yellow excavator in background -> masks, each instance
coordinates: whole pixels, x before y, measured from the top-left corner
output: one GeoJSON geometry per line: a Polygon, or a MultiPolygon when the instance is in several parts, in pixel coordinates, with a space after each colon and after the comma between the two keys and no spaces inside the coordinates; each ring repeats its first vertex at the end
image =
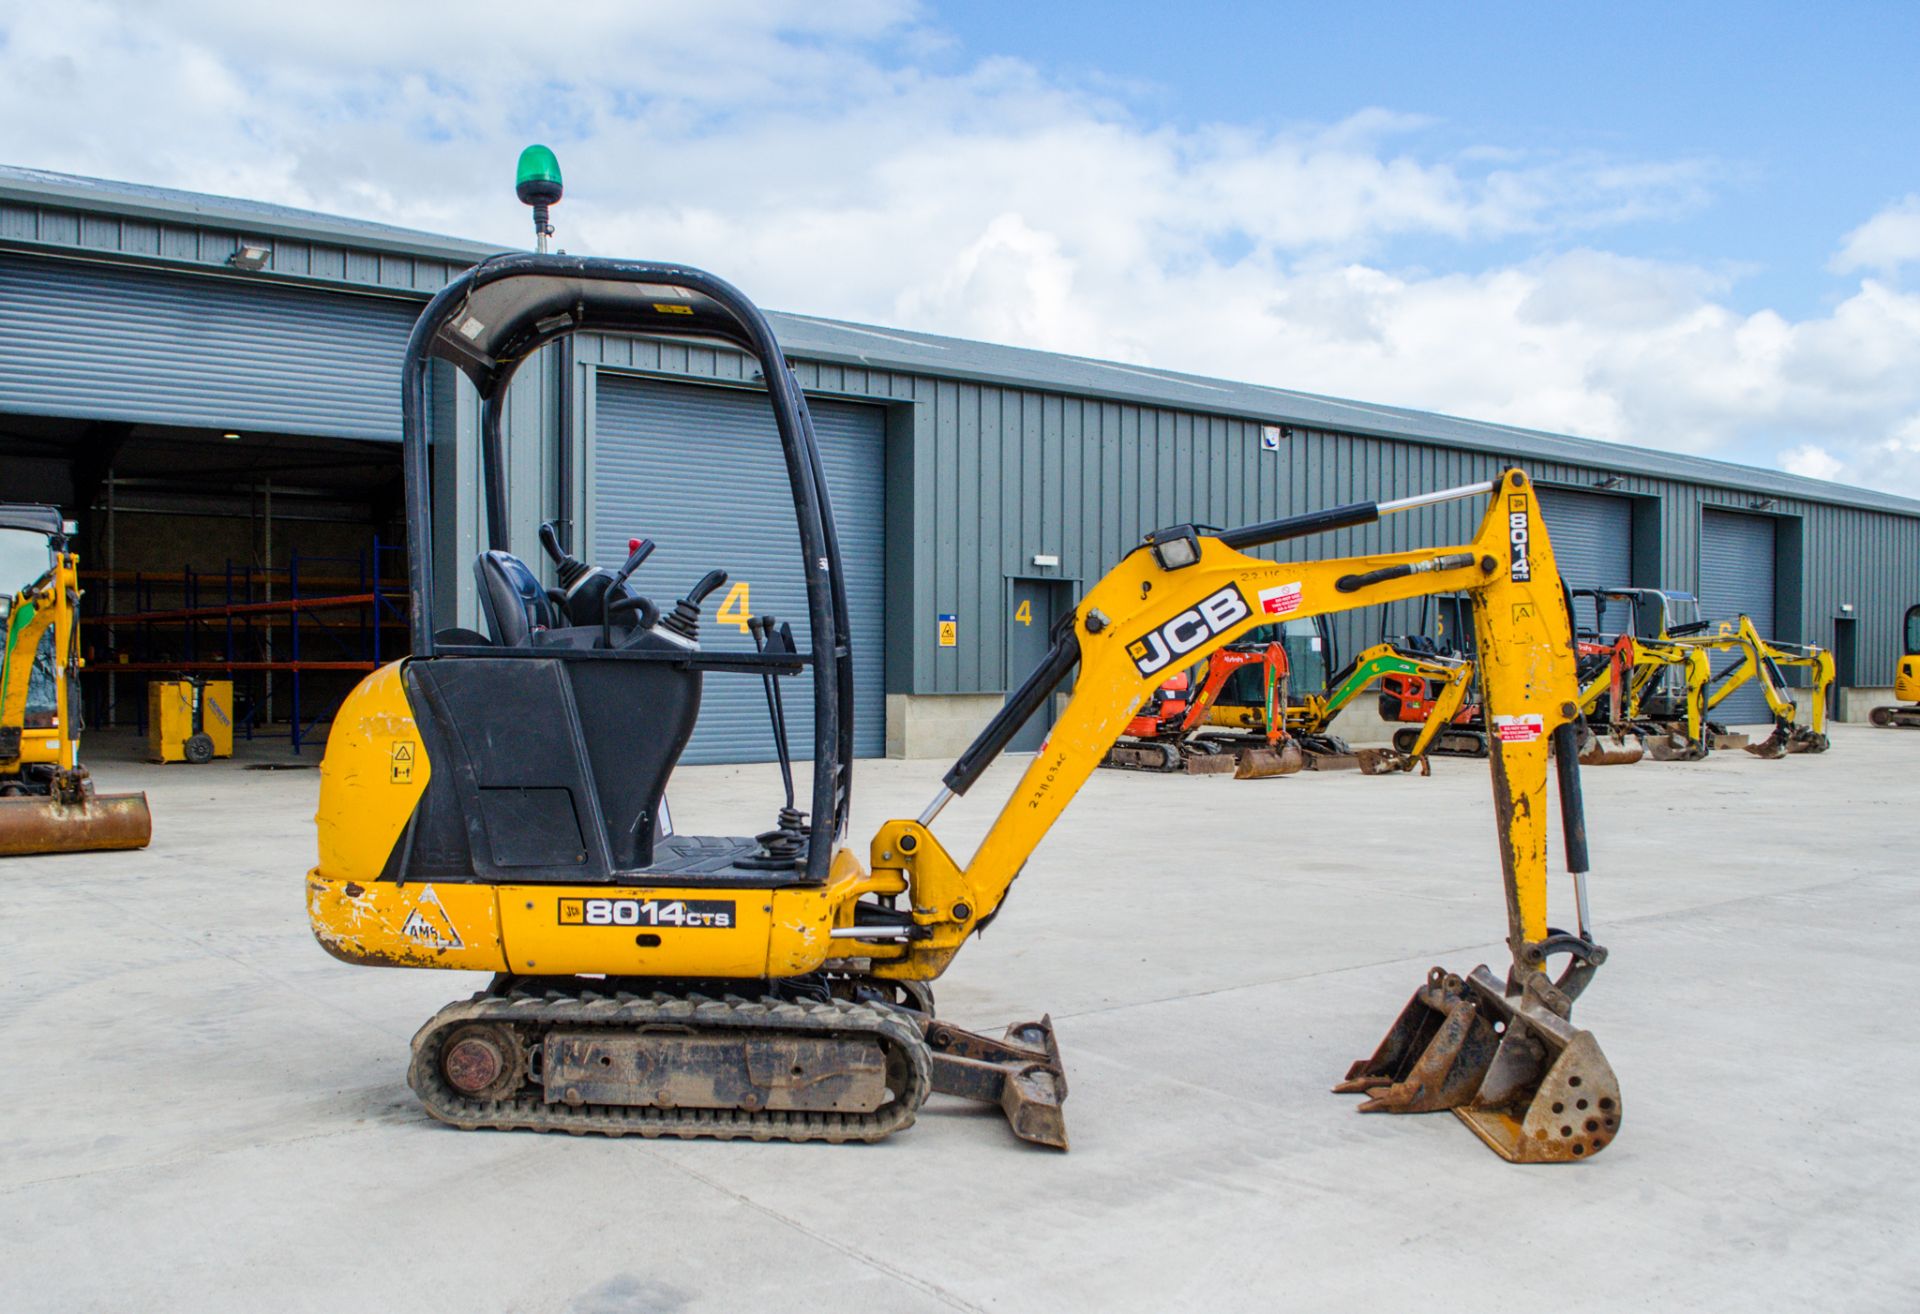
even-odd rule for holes
{"type": "Polygon", "coordinates": [[[524,253],[493,258],[453,279],[421,313],[402,364],[412,655],[366,677],[334,719],[321,774],[317,862],[305,879],[307,912],[320,945],[346,963],[494,972],[491,986],[431,1017],[415,1035],[408,1080],[432,1116],[457,1127],[802,1141],[878,1140],[907,1126],[934,1091],[998,1103],[1021,1138],[1065,1148],[1065,1072],[1048,1018],[981,1036],[934,1017],[928,986],[995,917],[1035,850],[1156,685],[1260,626],[1444,591],[1470,595],[1478,625],[1510,963],[1504,972],[1432,969],[1371,1057],[1353,1064],[1338,1090],[1366,1093],[1363,1112],[1452,1111],[1501,1156],[1516,1162],[1579,1161],[1612,1143],[1622,1115],[1618,1083],[1594,1039],[1570,1021],[1573,1004],[1606,958],[1588,922],[1586,826],[1572,741],[1576,688],[1570,620],[1538,501],[1520,469],[1463,487],[1338,507],[1218,532],[1183,523],[1152,532],[1076,602],[1052,632],[1049,652],[951,769],[920,816],[883,822],[865,847],[849,843],[854,662],[840,552],[819,451],[801,390],[763,315],[728,283],[682,265],[524,253]],[[725,578],[712,571],[668,608],[632,584],[653,545],[644,538],[616,570],[581,563],[544,527],[559,586],[549,591],[510,549],[501,420],[514,371],[547,344],[581,331],[717,343],[752,356],[763,378],[790,481],[806,614],[798,628],[762,621],[756,652],[702,646],[701,603],[725,578]],[[698,714],[703,679],[728,675],[762,682],[781,765],[788,757],[783,678],[805,675],[811,688],[809,809],[798,809],[791,783],[771,826],[744,836],[683,836],[661,825],[659,803],[698,714]],[[487,546],[474,563],[488,632],[436,628],[427,380],[437,361],[453,364],[478,391],[487,546]],[[1329,560],[1268,561],[1246,551],[1457,499],[1485,499],[1485,517],[1466,543],[1329,560]],[[1077,666],[1073,693],[971,857],[950,854],[933,827],[1077,666]],[[1549,745],[1557,745],[1558,794],[1576,930],[1555,929],[1548,912],[1549,745]]]}
{"type": "Polygon", "coordinates": [[[0,653],[0,856],[144,847],[150,840],[151,818],[144,794],[96,794],[88,770],[79,762],[80,725],[77,556],[67,549],[72,527],[54,506],[0,503],[0,591],[0,623],[5,648],[0,653]]]}
{"type": "Polygon", "coordinates": [[[1774,731],[1761,743],[1744,745],[1745,751],[1760,758],[1777,759],[1788,754],[1825,753],[1831,741],[1824,731],[1827,697],[1836,674],[1831,653],[1817,646],[1789,644],[1763,638],[1745,614],[1696,635],[1678,637],[1675,641],[1686,646],[1718,651],[1738,651],[1741,660],[1710,679],[1707,703],[1709,713],[1750,680],[1757,679],[1774,721],[1774,731]],[[1789,667],[1812,672],[1807,726],[1798,723],[1798,709],[1782,672],[1789,667]]]}
{"type": "Polygon", "coordinates": [[[1897,665],[1894,694],[1899,705],[1884,705],[1873,708],[1868,716],[1875,726],[1920,728],[1920,604],[1907,609],[1904,616],[1902,655],[1897,665]]]}

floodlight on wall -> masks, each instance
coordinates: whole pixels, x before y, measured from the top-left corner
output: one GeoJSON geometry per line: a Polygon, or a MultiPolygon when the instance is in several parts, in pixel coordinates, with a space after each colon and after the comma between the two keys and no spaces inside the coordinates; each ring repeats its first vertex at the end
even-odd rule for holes
{"type": "Polygon", "coordinates": [[[1769,510],[1776,506],[1776,498],[1755,498],[1748,503],[1752,510],[1769,510]]]}
{"type": "Polygon", "coordinates": [[[239,441],[242,435],[237,432],[225,432],[220,436],[227,441],[239,441]]]}
{"type": "Polygon", "coordinates": [[[1608,490],[1618,487],[1624,480],[1618,475],[1610,475],[1594,481],[1594,487],[1603,490],[1608,490]]]}
{"type": "Polygon", "coordinates": [[[271,257],[271,251],[266,247],[249,244],[243,244],[230,255],[227,262],[231,267],[244,272],[258,272],[266,266],[271,257]]]}

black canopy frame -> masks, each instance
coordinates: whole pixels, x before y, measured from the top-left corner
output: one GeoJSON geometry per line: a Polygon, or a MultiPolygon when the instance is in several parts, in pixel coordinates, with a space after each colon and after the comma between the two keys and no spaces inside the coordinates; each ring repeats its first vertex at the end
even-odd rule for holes
{"type": "MultiPolygon", "coordinates": [[[[810,668],[814,687],[813,834],[844,839],[850,819],[853,667],[844,575],[824,472],[806,400],[763,314],[732,285],[699,269],[663,263],[544,254],[511,254],[492,258],[462,273],[432,299],[413,328],[402,369],[403,443],[409,537],[410,630],[415,659],[518,656],[578,661],[652,659],[698,668],[788,674],[810,668]],[[801,548],[811,636],[809,650],[798,655],[692,654],[682,657],[595,650],[495,648],[436,643],[434,632],[429,370],[436,359],[452,363],[474,385],[481,399],[481,465],[489,548],[511,551],[502,417],[506,391],[519,367],[542,347],[582,331],[720,342],[746,351],[758,361],[784,454],[801,548]]],[[[832,844],[809,846],[807,877],[824,883],[832,860],[832,844]]]]}

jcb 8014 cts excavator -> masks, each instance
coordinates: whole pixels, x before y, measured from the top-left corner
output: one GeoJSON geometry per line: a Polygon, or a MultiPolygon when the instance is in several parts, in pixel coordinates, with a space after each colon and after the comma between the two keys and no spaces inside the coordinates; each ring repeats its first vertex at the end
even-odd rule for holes
{"type": "Polygon", "coordinates": [[[0,504],[0,679],[0,855],[25,855],[144,847],[150,840],[151,820],[144,793],[96,794],[88,771],[79,761],[80,724],[77,555],[68,550],[69,527],[56,507],[33,504],[0,504]]]}
{"type": "Polygon", "coordinates": [[[1571,1161],[1597,1153],[1617,1134],[1621,1094],[1598,1045],[1569,1020],[1573,1001],[1606,957],[1589,932],[1578,768],[1570,747],[1576,681],[1568,611],[1531,482],[1519,469],[1468,487],[1340,507],[1215,533],[1180,524],[1153,532],[1085,594],[1053,631],[1048,654],[944,777],[944,786],[918,818],[885,821],[863,850],[848,843],[854,667],[837,537],[807,404],[764,317],[728,283],[684,266],[525,253],[494,258],[455,278],[422,312],[403,362],[403,412],[413,656],[369,675],[339,710],[326,749],[307,909],[320,944],[348,963],[492,971],[493,985],[429,1019],[414,1038],[409,1081],[433,1116],[459,1127],[796,1140],[876,1140],[907,1126],[931,1091],[999,1102],[1019,1136],[1064,1148],[1064,1071],[1046,1018],[988,1038],[934,1019],[925,987],[994,916],[1036,847],[1164,676],[1267,624],[1442,590],[1470,593],[1478,618],[1511,969],[1431,972],[1371,1058],[1355,1063],[1339,1089],[1368,1093],[1365,1111],[1451,1110],[1511,1161],[1571,1161]],[[749,354],[761,370],[789,473],[806,594],[806,630],[750,653],[703,650],[697,636],[703,580],[670,608],[634,590],[647,542],[613,572],[574,561],[547,535],[560,586],[549,592],[508,548],[501,413],[514,370],[543,346],[578,331],[714,341],[749,354]],[[663,834],[659,801],[698,715],[703,679],[725,673],[770,682],[803,673],[812,689],[810,808],[786,805],[757,836],[663,834]],[[434,361],[454,364],[479,392],[488,546],[475,563],[490,633],[436,629],[426,381],[434,361]],[[1271,562],[1242,551],[1461,497],[1487,500],[1479,531],[1463,544],[1334,560],[1271,562]],[[932,826],[1077,664],[1072,696],[971,858],[949,853],[932,826]],[[1548,921],[1548,748],[1555,742],[1577,932],[1548,921]]]}
{"type": "Polygon", "coordinates": [[[1894,694],[1898,704],[1874,707],[1868,715],[1875,726],[1920,728],[1920,604],[1906,610],[1903,618],[1902,655],[1897,665],[1894,694]]]}

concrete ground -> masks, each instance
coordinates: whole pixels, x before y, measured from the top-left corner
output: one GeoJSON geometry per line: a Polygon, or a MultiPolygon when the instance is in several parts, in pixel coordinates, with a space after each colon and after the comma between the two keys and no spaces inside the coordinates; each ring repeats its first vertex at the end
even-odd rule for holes
{"type": "MultiPolygon", "coordinates": [[[[313,944],[302,908],[318,773],[136,765],[103,734],[91,746],[103,787],[149,791],[156,839],[146,852],[0,861],[0,1307],[10,1310],[811,1311],[815,1310],[1912,1309],[1920,1305],[1920,1048],[1907,1028],[1920,919],[1920,734],[1839,726],[1827,757],[1642,765],[1586,772],[1597,930],[1614,955],[1575,1014],[1604,1044],[1625,1091],[1622,1136],[1592,1163],[1536,1169],[1504,1165],[1450,1116],[1362,1117],[1326,1088],[1376,1042],[1430,964],[1498,962],[1504,925],[1484,767],[1443,759],[1430,779],[1306,775],[1255,783],[1100,772],[1031,862],[1001,919],[939,983],[942,1014],[984,1030],[1051,1009],[1071,1071],[1068,1155],[1018,1144],[995,1113],[935,1097],[911,1130],[872,1148],[661,1142],[453,1131],[426,1119],[403,1082],[409,1037],[430,1012],[482,983],[469,974],[351,969],[313,944]]],[[[685,769],[672,792],[680,829],[739,833],[771,815],[771,768],[685,769]]],[[[942,764],[868,762],[857,771],[858,831],[921,808],[942,764]]],[[[964,851],[1010,780],[999,773],[941,818],[941,834],[964,851]]]]}

